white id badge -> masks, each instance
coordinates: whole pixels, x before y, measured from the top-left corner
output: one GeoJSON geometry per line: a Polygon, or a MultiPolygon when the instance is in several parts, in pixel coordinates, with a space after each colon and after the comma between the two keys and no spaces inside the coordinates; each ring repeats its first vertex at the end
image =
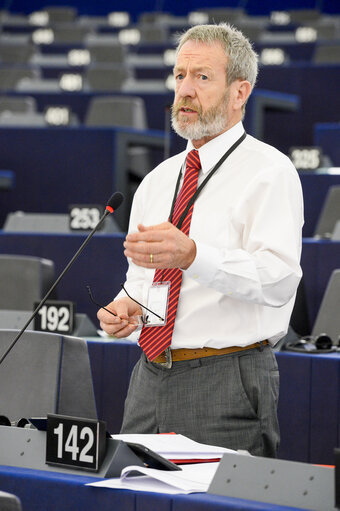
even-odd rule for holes
{"type": "Polygon", "coordinates": [[[167,321],[167,316],[168,304],[170,288],[171,282],[154,282],[150,288],[149,287],[147,306],[150,311],[146,311],[144,318],[144,326],[164,326],[167,321]]]}

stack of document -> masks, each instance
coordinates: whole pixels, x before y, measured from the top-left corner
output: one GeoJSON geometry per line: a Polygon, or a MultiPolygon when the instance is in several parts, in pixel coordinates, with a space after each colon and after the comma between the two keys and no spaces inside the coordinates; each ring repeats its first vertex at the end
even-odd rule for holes
{"type": "Polygon", "coordinates": [[[123,469],[120,478],[107,479],[97,482],[87,484],[87,486],[115,489],[125,489],[137,491],[165,493],[170,494],[186,494],[200,492],[206,492],[213,478],[219,463],[202,463],[204,464],[186,465],[179,471],[170,471],[160,470],[135,466],[130,466],[123,469]]]}
{"type": "Polygon", "coordinates": [[[202,444],[194,441],[183,435],[171,434],[120,434],[116,435],[111,435],[114,439],[141,444],[164,457],[176,463],[199,463],[211,461],[217,461],[221,459],[224,453],[235,453],[236,451],[221,447],[202,444]]]}
{"type": "Polygon", "coordinates": [[[224,453],[235,453],[236,451],[220,447],[198,443],[182,435],[172,434],[122,434],[111,436],[115,439],[140,444],[170,460],[181,464],[181,470],[175,470],[169,471],[137,466],[128,466],[122,470],[120,478],[115,478],[87,484],[90,486],[117,489],[127,489],[138,491],[158,492],[172,494],[182,493],[186,494],[196,492],[206,492],[214,476],[220,461],[224,453]]]}

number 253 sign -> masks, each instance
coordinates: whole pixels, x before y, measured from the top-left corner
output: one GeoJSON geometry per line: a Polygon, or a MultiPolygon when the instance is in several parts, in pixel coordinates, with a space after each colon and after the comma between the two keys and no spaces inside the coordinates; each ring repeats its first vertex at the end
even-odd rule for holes
{"type": "Polygon", "coordinates": [[[101,421],[49,414],[47,418],[46,453],[46,464],[60,465],[73,468],[78,468],[97,471],[105,455],[106,439],[106,432],[105,423],[101,421]]]}

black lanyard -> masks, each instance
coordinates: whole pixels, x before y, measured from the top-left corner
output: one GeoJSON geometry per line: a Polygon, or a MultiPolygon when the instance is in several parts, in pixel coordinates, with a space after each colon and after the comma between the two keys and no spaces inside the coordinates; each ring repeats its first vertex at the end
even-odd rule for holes
{"type": "MultiPolygon", "coordinates": [[[[246,132],[244,132],[240,138],[231,146],[216,164],[206,178],[197,189],[189,201],[178,222],[176,226],[180,230],[187,213],[196,200],[198,196],[204,187],[214,174],[233,151],[239,146],[246,136],[246,132]]],[[[169,221],[172,223],[173,214],[179,188],[181,179],[182,172],[183,168],[182,167],[177,180],[173,201],[170,214],[169,221]]]]}

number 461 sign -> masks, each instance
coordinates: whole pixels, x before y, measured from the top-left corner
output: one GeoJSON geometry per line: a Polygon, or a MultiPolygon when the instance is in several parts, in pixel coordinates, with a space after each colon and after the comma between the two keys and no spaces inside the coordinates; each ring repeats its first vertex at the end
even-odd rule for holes
{"type": "Polygon", "coordinates": [[[46,450],[46,464],[60,465],[73,468],[78,468],[95,471],[99,470],[102,461],[105,455],[106,445],[106,429],[105,422],[101,421],[66,416],[60,415],[48,414],[47,419],[46,450]]]}

